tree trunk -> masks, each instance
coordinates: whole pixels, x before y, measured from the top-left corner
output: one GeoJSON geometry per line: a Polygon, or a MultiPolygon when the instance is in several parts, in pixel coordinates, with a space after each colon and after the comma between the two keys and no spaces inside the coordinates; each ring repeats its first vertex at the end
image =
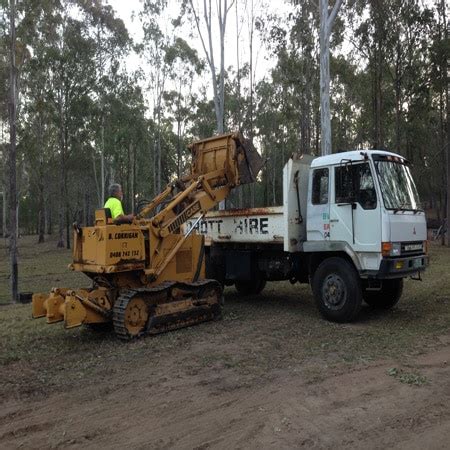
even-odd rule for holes
{"type": "MultiPolygon", "coordinates": [[[[236,43],[236,64],[237,70],[236,74],[237,80],[237,125],[238,130],[241,130],[242,124],[242,119],[241,102],[242,104],[241,95],[241,81],[240,64],[239,45],[240,37],[239,33],[238,6],[238,1],[236,0],[235,3],[235,9],[236,43]]],[[[242,189],[239,189],[239,207],[242,207],[242,189]]]]}
{"type": "Polygon", "coordinates": [[[156,181],[157,185],[156,186],[156,191],[158,195],[161,191],[161,176],[162,164],[161,160],[162,156],[161,143],[161,121],[160,112],[158,112],[158,127],[157,148],[157,168],[156,181]]]}
{"type": "Polygon", "coordinates": [[[67,184],[66,182],[65,193],[66,205],[65,210],[66,214],[65,217],[66,237],[66,248],[69,249],[71,248],[71,225],[70,214],[70,210],[68,202],[67,184]]]}
{"type": "Polygon", "coordinates": [[[59,233],[58,237],[57,248],[64,248],[64,239],[65,209],[66,205],[65,190],[66,166],[65,159],[65,140],[63,107],[62,103],[63,101],[62,94],[60,90],[59,97],[60,131],[59,129],[60,139],[60,182],[59,211],[59,233]]]}
{"type": "Polygon", "coordinates": [[[52,208],[48,206],[47,209],[47,217],[46,232],[49,236],[53,234],[53,227],[52,212],[52,208]]]}
{"type": "Polygon", "coordinates": [[[16,303],[18,299],[18,267],[17,244],[18,219],[17,214],[17,184],[16,161],[17,157],[16,152],[16,118],[17,96],[16,90],[17,82],[17,71],[15,58],[16,46],[16,40],[15,19],[16,13],[15,6],[15,0],[10,0],[10,81],[9,115],[10,127],[10,141],[9,164],[9,189],[10,241],[9,250],[10,254],[11,276],[11,296],[12,302],[16,303]]]}
{"type": "Polygon", "coordinates": [[[320,87],[321,119],[321,155],[328,155],[332,153],[331,132],[330,96],[329,91],[330,78],[329,57],[329,44],[332,27],[338,11],[343,0],[336,0],[335,4],[330,14],[328,12],[328,0],[320,0],[320,87]]]}
{"type": "Polygon", "coordinates": [[[400,69],[401,65],[401,52],[400,43],[398,43],[396,49],[396,56],[395,79],[394,83],[395,85],[395,105],[396,127],[396,135],[395,139],[396,143],[396,151],[400,154],[401,140],[401,125],[402,103],[402,97],[401,92],[402,78],[400,69]]]}
{"type": "Polygon", "coordinates": [[[382,93],[382,63],[383,59],[382,54],[382,49],[381,36],[377,44],[378,46],[376,54],[377,56],[376,65],[375,94],[375,105],[376,109],[375,114],[375,123],[376,133],[375,131],[376,139],[375,148],[381,149],[384,148],[384,142],[382,126],[382,110],[383,106],[382,93]]]}
{"type": "Polygon", "coordinates": [[[7,222],[7,203],[6,186],[6,182],[5,182],[3,187],[2,198],[2,234],[5,239],[8,235],[7,222]]]}
{"type": "Polygon", "coordinates": [[[158,194],[157,187],[157,146],[156,139],[154,139],[153,146],[153,152],[151,152],[151,158],[153,163],[152,167],[153,171],[152,195],[152,197],[154,197],[158,194]]]}
{"type": "Polygon", "coordinates": [[[274,206],[277,204],[276,199],[276,174],[275,176],[276,170],[274,169],[271,175],[272,177],[272,206],[274,206]]]}
{"type": "Polygon", "coordinates": [[[329,44],[327,24],[328,18],[328,0],[320,0],[321,7],[320,22],[320,77],[321,117],[321,155],[327,155],[331,154],[331,126],[330,111],[329,88],[330,77],[329,68],[329,44]]]}
{"type": "MultiPolygon", "coordinates": [[[[38,191],[38,210],[39,208],[37,229],[38,237],[38,243],[43,243],[45,240],[45,210],[44,187],[44,183],[45,177],[43,156],[41,152],[39,159],[39,165],[37,185],[38,191]]],[[[39,121],[38,136],[40,148],[44,150],[43,127],[43,121],[42,116],[43,115],[39,114],[39,121]]]]}
{"type": "Polygon", "coordinates": [[[45,240],[45,213],[44,190],[42,178],[39,182],[38,186],[39,194],[39,204],[38,227],[38,243],[43,243],[45,240]]]}

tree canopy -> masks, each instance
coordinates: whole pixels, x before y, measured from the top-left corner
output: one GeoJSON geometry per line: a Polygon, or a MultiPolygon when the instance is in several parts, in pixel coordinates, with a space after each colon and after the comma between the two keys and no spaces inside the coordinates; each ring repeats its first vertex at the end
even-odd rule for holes
{"type": "MultiPolygon", "coordinates": [[[[260,182],[235,194],[230,200],[232,206],[275,205],[282,201],[282,167],[293,152],[319,154],[321,145],[319,40],[320,18],[317,1],[285,2],[290,14],[268,13],[263,0],[239,0],[220,2],[218,11],[203,10],[193,1],[179,0],[176,8],[169,8],[170,1],[145,0],[136,14],[135,25],[142,28],[142,40],[134,41],[124,22],[105,0],[23,0],[17,4],[16,58],[19,96],[17,128],[19,219],[21,233],[37,233],[41,242],[47,233],[58,233],[59,245],[70,246],[71,224],[75,221],[84,224],[92,222],[94,209],[102,205],[110,181],[123,184],[126,211],[135,211],[139,204],[157,194],[167,182],[185,172],[189,158],[186,144],[196,138],[204,138],[220,130],[240,130],[252,139],[267,160],[260,182]],[[258,50],[271,60],[271,68],[263,73],[256,60],[258,50]],[[233,64],[224,66],[221,51],[236,54],[233,64]],[[139,55],[143,67],[128,65],[130,55],[139,55]],[[214,43],[208,40],[217,39],[220,48],[214,61],[214,43]],[[202,32],[204,47],[198,46],[198,32],[202,32]],[[255,35],[264,47],[255,50],[255,35]],[[212,32],[217,24],[220,34],[212,32]]],[[[418,0],[345,0],[330,33],[331,142],[333,152],[358,148],[390,149],[410,159],[424,205],[439,221],[446,216],[446,163],[449,136],[447,59],[450,51],[445,3],[441,0],[425,3],[418,0]]],[[[9,32],[8,1],[0,0],[0,93],[1,115],[0,165],[3,194],[8,192],[7,150],[8,146],[9,32]]],[[[0,227],[4,235],[9,231],[5,213],[0,227]]]]}

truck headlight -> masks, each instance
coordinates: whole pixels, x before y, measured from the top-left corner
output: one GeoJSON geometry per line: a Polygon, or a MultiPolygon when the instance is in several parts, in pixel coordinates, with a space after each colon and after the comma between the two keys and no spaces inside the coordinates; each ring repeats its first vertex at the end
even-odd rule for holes
{"type": "Polygon", "coordinates": [[[382,256],[386,257],[391,256],[400,256],[401,254],[401,243],[397,242],[391,243],[393,242],[382,242],[382,256]]]}
{"type": "Polygon", "coordinates": [[[390,256],[400,256],[401,254],[401,243],[392,243],[392,247],[391,249],[390,256]]]}

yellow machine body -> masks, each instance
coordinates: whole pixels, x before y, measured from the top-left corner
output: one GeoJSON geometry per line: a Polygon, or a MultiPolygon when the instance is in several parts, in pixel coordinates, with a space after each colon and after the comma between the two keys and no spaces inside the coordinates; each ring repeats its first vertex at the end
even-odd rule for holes
{"type": "Polygon", "coordinates": [[[124,340],[169,330],[220,317],[221,311],[222,287],[216,280],[205,280],[204,237],[194,233],[193,228],[185,233],[181,231],[181,226],[194,215],[203,215],[228,196],[232,188],[240,184],[254,182],[263,164],[261,158],[251,144],[238,133],[232,133],[194,142],[191,146],[192,164],[190,173],[172,183],[142,210],[131,224],[115,224],[104,209],[96,210],[94,226],[74,227],[73,261],[69,269],[85,273],[93,282],[92,288],[81,289],[53,288],[49,294],[33,294],[33,318],[46,317],[48,323],[64,321],[66,329],[84,324],[113,323],[116,334],[124,340]],[[157,207],[163,208],[155,214],[157,207]]]}

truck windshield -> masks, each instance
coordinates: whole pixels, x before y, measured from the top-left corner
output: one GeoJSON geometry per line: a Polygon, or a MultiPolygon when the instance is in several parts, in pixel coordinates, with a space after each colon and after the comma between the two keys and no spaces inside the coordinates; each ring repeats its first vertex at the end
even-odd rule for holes
{"type": "Polygon", "coordinates": [[[399,158],[390,158],[379,155],[374,155],[375,166],[377,171],[385,207],[396,211],[403,210],[409,210],[416,211],[421,210],[420,202],[417,190],[409,168],[403,159],[399,158]]]}

